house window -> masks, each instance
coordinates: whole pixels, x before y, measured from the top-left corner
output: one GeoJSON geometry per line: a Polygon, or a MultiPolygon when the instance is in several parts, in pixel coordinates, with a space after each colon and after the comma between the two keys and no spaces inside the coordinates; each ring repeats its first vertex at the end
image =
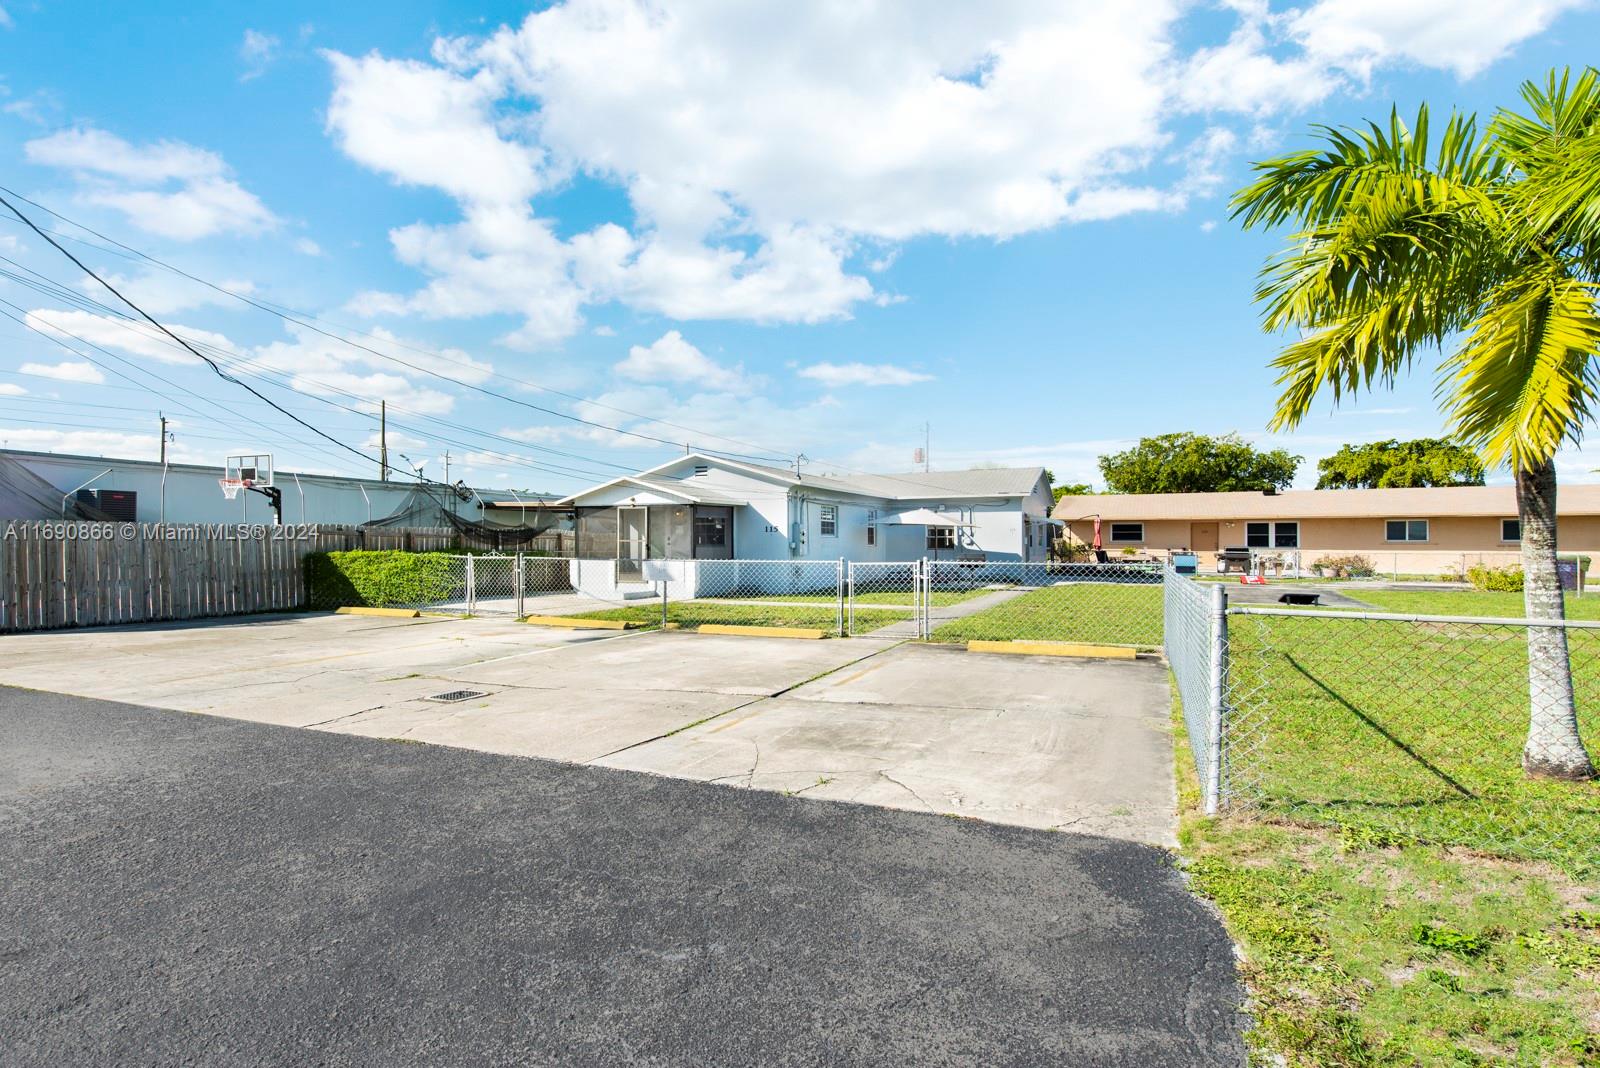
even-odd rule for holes
{"type": "Polygon", "coordinates": [[[697,547],[708,546],[726,546],[728,518],[718,515],[697,515],[694,519],[694,543],[697,547]]]}
{"type": "Polygon", "coordinates": [[[1501,542],[1521,542],[1520,519],[1502,519],[1501,524],[1501,542]]]}
{"type": "Polygon", "coordinates": [[[1386,542],[1427,542],[1429,538],[1429,520],[1411,519],[1413,520],[1387,520],[1386,525],[1386,542]]]}
{"type": "Polygon", "coordinates": [[[1298,521],[1280,521],[1278,522],[1250,522],[1246,524],[1246,546],[1250,548],[1298,548],[1298,521]]]}
{"type": "Polygon", "coordinates": [[[819,531],[822,536],[832,537],[837,536],[838,522],[838,507],[833,505],[825,505],[820,507],[819,531]]]}
{"type": "Polygon", "coordinates": [[[1144,542],[1144,527],[1142,523],[1111,523],[1110,528],[1110,541],[1115,542],[1144,542]]]}
{"type": "Polygon", "coordinates": [[[951,526],[928,526],[926,537],[926,546],[928,550],[951,549],[956,548],[955,528],[951,526]]]}
{"type": "Polygon", "coordinates": [[[868,547],[877,545],[877,522],[878,514],[875,509],[869,509],[867,513],[866,540],[866,544],[868,547]]]}

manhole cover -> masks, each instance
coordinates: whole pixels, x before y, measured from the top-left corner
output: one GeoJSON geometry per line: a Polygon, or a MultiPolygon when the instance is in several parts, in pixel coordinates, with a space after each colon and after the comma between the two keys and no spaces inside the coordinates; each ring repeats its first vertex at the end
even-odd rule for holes
{"type": "Polygon", "coordinates": [[[485,691],[462,689],[434,695],[425,699],[433,701],[448,703],[458,702],[487,695],[485,691]]]}

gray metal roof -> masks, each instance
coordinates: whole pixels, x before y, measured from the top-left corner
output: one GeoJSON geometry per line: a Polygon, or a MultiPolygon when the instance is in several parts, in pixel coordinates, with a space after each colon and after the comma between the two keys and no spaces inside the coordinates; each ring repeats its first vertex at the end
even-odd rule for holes
{"type": "Polygon", "coordinates": [[[969,497],[1024,497],[1031,493],[1044,472],[1043,467],[996,468],[887,474],[813,474],[805,471],[797,478],[792,470],[747,463],[744,466],[770,473],[798,486],[811,486],[832,491],[897,500],[920,500],[946,496],[969,497]]]}

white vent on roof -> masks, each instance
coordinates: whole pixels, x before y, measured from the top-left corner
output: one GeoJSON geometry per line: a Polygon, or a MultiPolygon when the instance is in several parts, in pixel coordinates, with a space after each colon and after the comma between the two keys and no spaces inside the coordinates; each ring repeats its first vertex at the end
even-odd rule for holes
{"type": "Polygon", "coordinates": [[[709,465],[695,465],[692,476],[697,478],[707,476],[709,473],[709,465]]]}

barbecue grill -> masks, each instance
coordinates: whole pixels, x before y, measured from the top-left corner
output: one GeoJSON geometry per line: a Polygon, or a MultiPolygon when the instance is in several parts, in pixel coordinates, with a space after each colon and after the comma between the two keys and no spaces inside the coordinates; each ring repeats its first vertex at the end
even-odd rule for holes
{"type": "Polygon", "coordinates": [[[1248,573],[1251,569],[1252,556],[1249,547],[1234,546],[1220,550],[1216,555],[1216,568],[1218,574],[1224,574],[1236,570],[1243,573],[1248,573]]]}

